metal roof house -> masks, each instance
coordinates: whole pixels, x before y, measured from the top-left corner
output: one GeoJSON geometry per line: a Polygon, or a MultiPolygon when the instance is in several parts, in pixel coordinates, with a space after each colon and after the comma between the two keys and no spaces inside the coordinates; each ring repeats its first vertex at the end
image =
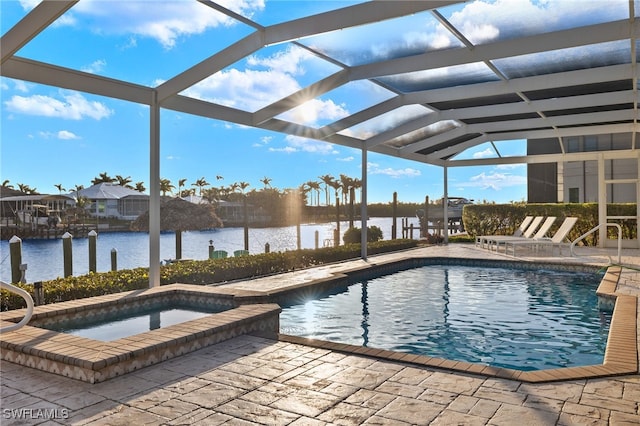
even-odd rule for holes
{"type": "Polygon", "coordinates": [[[100,183],[78,191],[72,192],[69,196],[76,200],[80,198],[85,198],[90,201],[90,205],[86,207],[86,211],[93,217],[108,218],[115,218],[127,220],[133,220],[149,209],[149,196],[132,189],[128,188],[112,183],[100,183]]]}
{"type": "MultiPolygon", "coordinates": [[[[146,85],[118,79],[118,72],[109,77],[93,74],[46,59],[22,57],[20,50],[75,7],[76,1],[43,1],[1,36],[1,76],[128,101],[148,107],[150,140],[139,141],[149,146],[150,190],[150,286],[159,285],[160,128],[161,110],[169,110],[354,148],[361,152],[362,174],[362,204],[366,210],[368,152],[374,152],[442,167],[446,198],[448,169],[473,165],[554,164],[556,179],[567,164],[576,161],[594,162],[600,223],[608,221],[606,201],[611,185],[632,185],[635,189],[636,199],[640,198],[639,161],[640,10],[640,0],[577,1],[571,0],[524,1],[511,3],[489,0],[464,2],[455,0],[311,2],[307,14],[267,19],[267,13],[255,18],[238,4],[199,0],[197,14],[211,14],[222,21],[243,26],[243,34],[220,50],[203,53],[200,62],[181,64],[181,71],[160,82],[146,85]],[[266,48],[296,48],[331,72],[306,74],[299,80],[299,90],[248,105],[204,96],[193,96],[192,89],[266,48]],[[294,113],[309,103],[330,99],[338,93],[349,94],[354,103],[349,114],[321,126],[309,126],[294,113]],[[577,151],[571,149],[572,139],[591,136],[624,140],[620,145],[577,151]],[[498,144],[528,139],[530,151],[518,156],[503,156],[498,144]],[[493,145],[495,154],[490,158],[463,158],[464,150],[485,143],[493,145]],[[617,160],[629,161],[629,173],[623,178],[607,178],[606,167],[617,160]],[[357,104],[363,90],[381,94],[366,105],[357,104]],[[481,12],[490,8],[494,13],[464,14],[467,6],[481,12]],[[550,144],[553,150],[535,149],[550,144]]],[[[274,3],[264,2],[266,10],[274,3]]],[[[600,240],[607,239],[603,229],[600,240]]]]}

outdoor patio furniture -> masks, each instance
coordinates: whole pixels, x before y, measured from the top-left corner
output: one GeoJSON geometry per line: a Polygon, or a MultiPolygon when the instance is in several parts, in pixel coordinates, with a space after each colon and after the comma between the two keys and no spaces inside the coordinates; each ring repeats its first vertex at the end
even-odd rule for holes
{"type": "Polygon", "coordinates": [[[490,250],[495,243],[496,247],[496,252],[498,248],[497,245],[497,241],[502,241],[514,238],[531,238],[540,225],[544,221],[544,216],[536,216],[531,222],[527,228],[523,231],[522,235],[518,237],[514,236],[497,235],[493,236],[487,236],[485,239],[486,244],[486,248],[490,250]]]}
{"type": "Polygon", "coordinates": [[[544,221],[540,227],[532,237],[528,228],[523,237],[504,236],[502,237],[495,237],[489,241],[489,248],[494,244],[497,253],[501,244],[505,244],[505,248],[507,243],[517,241],[532,241],[537,239],[541,239],[547,236],[547,234],[555,221],[557,217],[553,216],[548,216],[544,221]]]}
{"type": "MultiPolygon", "coordinates": [[[[519,227],[515,230],[512,236],[517,237],[521,237],[530,225],[534,218],[533,216],[526,216],[523,220],[519,227]]],[[[495,236],[481,235],[483,236],[476,236],[476,241],[475,245],[483,248],[488,242],[487,240],[495,236]]]]}
{"type": "Polygon", "coordinates": [[[509,245],[511,245],[514,258],[516,255],[516,246],[530,246],[536,250],[546,246],[551,246],[551,252],[552,256],[554,247],[558,247],[559,255],[561,255],[561,247],[568,235],[575,225],[578,219],[577,217],[567,217],[555,233],[551,238],[544,237],[538,238],[533,238],[528,240],[510,241],[505,242],[505,254],[507,254],[509,245]]]}

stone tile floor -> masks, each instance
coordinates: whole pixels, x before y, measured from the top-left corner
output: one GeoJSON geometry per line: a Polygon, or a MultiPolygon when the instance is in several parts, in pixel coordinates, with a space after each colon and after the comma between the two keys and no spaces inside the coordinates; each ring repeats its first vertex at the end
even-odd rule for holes
{"type": "MultiPolygon", "coordinates": [[[[141,370],[103,383],[89,384],[5,362],[1,364],[0,421],[1,425],[42,424],[102,425],[267,424],[316,425],[403,424],[483,425],[640,425],[640,375],[534,384],[419,367],[361,356],[343,354],[302,345],[250,336],[243,336],[141,370]]],[[[500,257],[469,247],[449,246],[417,250],[413,255],[500,257]]],[[[638,274],[631,270],[621,283],[625,293],[640,295],[638,274]]],[[[622,262],[639,266],[637,251],[632,251],[622,262]]],[[[321,272],[300,271],[314,276],[321,272]]],[[[304,280],[299,274],[295,279],[304,280]]]]}

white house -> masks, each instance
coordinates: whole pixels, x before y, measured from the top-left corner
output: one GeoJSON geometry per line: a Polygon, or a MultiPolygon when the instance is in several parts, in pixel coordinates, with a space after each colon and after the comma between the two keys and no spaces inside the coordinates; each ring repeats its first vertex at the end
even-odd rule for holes
{"type": "Polygon", "coordinates": [[[75,198],[85,198],[89,200],[91,204],[86,209],[89,214],[95,217],[108,218],[115,218],[127,220],[133,220],[149,209],[149,196],[133,189],[128,188],[112,183],[100,183],[87,188],[69,194],[75,198]]]}

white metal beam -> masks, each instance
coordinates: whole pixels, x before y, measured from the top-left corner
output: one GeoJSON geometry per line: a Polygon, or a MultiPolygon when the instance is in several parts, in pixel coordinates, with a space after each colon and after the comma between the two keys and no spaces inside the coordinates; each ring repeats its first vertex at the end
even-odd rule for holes
{"type": "Polygon", "coordinates": [[[189,87],[267,45],[279,43],[312,35],[379,21],[457,3],[460,1],[437,0],[427,2],[405,1],[384,1],[368,2],[270,26],[255,32],[220,52],[208,58],[157,87],[160,102],[170,96],[181,92],[189,87]]]}
{"type": "Polygon", "coordinates": [[[157,87],[159,100],[162,102],[170,96],[177,94],[232,64],[240,60],[264,46],[264,31],[257,31],[224,49],[217,54],[213,55],[161,84],[157,87]]]}
{"type": "Polygon", "coordinates": [[[18,57],[14,57],[7,60],[0,70],[0,75],[11,78],[89,93],[112,98],[124,100],[147,105],[151,104],[151,88],[123,81],[100,76],[93,74],[18,57]]]}
{"type": "Polygon", "coordinates": [[[5,33],[0,40],[0,49],[1,55],[0,64],[2,64],[42,31],[73,6],[79,0],[73,0],[69,1],[42,1],[22,19],[5,33]]]}
{"type": "Polygon", "coordinates": [[[450,160],[445,163],[449,167],[490,166],[512,164],[531,164],[552,163],[574,161],[586,161],[597,160],[602,155],[605,160],[634,158],[638,156],[638,150],[615,150],[613,151],[603,151],[581,152],[561,154],[562,153],[552,154],[545,154],[518,156],[493,158],[455,160],[450,160]]]}
{"type": "Polygon", "coordinates": [[[268,45],[348,28],[372,23],[413,14],[461,2],[459,0],[399,1],[380,0],[367,2],[289,21],[284,23],[274,25],[266,28],[265,43],[268,45]]]}
{"type": "Polygon", "coordinates": [[[407,103],[416,103],[420,104],[477,98],[531,91],[542,90],[571,86],[598,83],[606,81],[614,81],[634,78],[633,71],[628,64],[618,65],[564,72],[552,74],[512,79],[508,81],[500,81],[480,83],[454,87],[413,92],[404,95],[407,103]]]}
{"type": "Polygon", "coordinates": [[[348,116],[335,122],[323,127],[322,130],[326,132],[327,134],[336,133],[345,129],[350,128],[400,107],[404,105],[403,96],[396,96],[363,110],[348,116]]]}

